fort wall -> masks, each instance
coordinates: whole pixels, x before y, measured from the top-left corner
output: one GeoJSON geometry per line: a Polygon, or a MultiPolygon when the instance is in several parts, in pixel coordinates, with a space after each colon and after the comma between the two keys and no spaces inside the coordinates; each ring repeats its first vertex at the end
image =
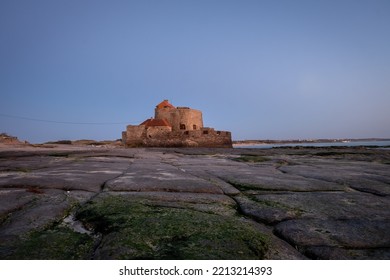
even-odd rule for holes
{"type": "Polygon", "coordinates": [[[146,134],[146,126],[142,125],[134,126],[136,125],[129,125],[126,127],[126,131],[122,133],[122,140],[126,146],[134,147],[138,146],[142,146],[143,140],[145,138],[146,134]]]}
{"type": "Polygon", "coordinates": [[[137,126],[133,125],[128,125],[126,131],[122,132],[122,140],[125,146],[130,147],[218,147],[228,148],[232,147],[231,133],[228,131],[216,131],[215,129],[203,127],[202,111],[197,110],[186,107],[175,107],[168,102],[168,100],[165,100],[155,107],[155,119],[149,119],[137,126]]]}
{"type": "Polygon", "coordinates": [[[126,132],[122,132],[127,136],[123,140],[127,147],[141,147],[139,146],[149,147],[219,147],[223,148],[232,147],[231,133],[228,131],[216,131],[211,128],[205,128],[201,130],[185,131],[171,131],[169,127],[160,127],[138,128],[131,125],[126,132]]]}

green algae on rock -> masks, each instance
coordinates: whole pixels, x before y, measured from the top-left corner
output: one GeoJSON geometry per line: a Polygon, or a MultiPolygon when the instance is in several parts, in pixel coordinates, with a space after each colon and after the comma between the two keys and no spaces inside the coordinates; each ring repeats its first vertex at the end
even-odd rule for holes
{"type": "Polygon", "coordinates": [[[30,259],[43,260],[66,260],[89,259],[93,251],[94,243],[93,238],[86,234],[75,232],[73,230],[63,226],[54,226],[53,228],[34,231],[21,238],[11,246],[15,250],[9,250],[13,253],[3,257],[6,259],[23,259],[32,260],[30,259]]]}
{"type": "Polygon", "coordinates": [[[186,209],[181,209],[152,205],[146,200],[131,200],[117,196],[109,196],[101,198],[97,198],[83,206],[76,217],[103,235],[101,243],[95,253],[95,258],[106,259],[262,259],[267,251],[268,245],[267,237],[259,231],[249,222],[239,216],[228,217],[186,209]]]}

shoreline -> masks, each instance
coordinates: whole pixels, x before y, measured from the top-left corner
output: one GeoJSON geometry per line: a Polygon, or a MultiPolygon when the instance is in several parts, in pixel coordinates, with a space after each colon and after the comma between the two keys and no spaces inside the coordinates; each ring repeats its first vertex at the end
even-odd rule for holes
{"type": "Polygon", "coordinates": [[[361,142],[369,142],[386,141],[390,141],[390,138],[342,138],[340,139],[295,139],[273,140],[269,140],[271,139],[265,140],[235,140],[234,139],[233,144],[251,144],[249,145],[258,144],[287,144],[308,143],[340,143],[361,142]]]}

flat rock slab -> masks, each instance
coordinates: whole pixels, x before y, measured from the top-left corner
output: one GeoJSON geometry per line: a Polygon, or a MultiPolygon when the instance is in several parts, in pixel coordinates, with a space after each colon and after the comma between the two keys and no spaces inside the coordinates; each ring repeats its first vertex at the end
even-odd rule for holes
{"type": "Polygon", "coordinates": [[[58,189],[73,191],[76,190],[81,190],[93,192],[99,192],[106,181],[119,176],[127,169],[131,162],[130,160],[123,159],[91,157],[83,158],[39,157],[37,167],[32,159],[28,157],[28,163],[32,166],[28,169],[25,165],[25,170],[20,170],[20,165],[21,158],[14,164],[13,160],[7,162],[7,167],[10,171],[0,173],[0,187],[5,188],[35,188],[58,189]]]}
{"type": "Polygon", "coordinates": [[[240,211],[245,215],[257,221],[262,223],[271,225],[289,219],[298,218],[302,213],[297,209],[292,208],[283,206],[279,203],[275,202],[264,202],[264,203],[253,200],[244,195],[240,195],[235,198],[239,206],[240,211]]]}
{"type": "Polygon", "coordinates": [[[337,247],[361,249],[376,248],[386,248],[390,247],[390,236],[387,234],[390,229],[390,219],[386,220],[369,220],[361,219],[339,220],[329,219],[325,220],[321,219],[298,219],[281,222],[275,228],[276,234],[285,236],[285,239],[299,246],[333,246],[337,247]]]}
{"type": "Polygon", "coordinates": [[[119,177],[110,181],[105,184],[105,189],[111,191],[139,191],[146,192],[150,191],[181,192],[204,193],[210,193],[223,194],[223,192],[218,186],[207,180],[192,175],[177,167],[168,164],[152,161],[145,159],[139,159],[130,166],[126,173],[119,177]]]}
{"type": "MultiPolygon", "coordinates": [[[[284,213],[283,220],[290,218],[322,218],[324,217],[336,219],[354,219],[358,218],[373,219],[387,219],[389,216],[390,197],[379,197],[374,195],[354,191],[356,192],[318,192],[298,193],[294,192],[274,194],[252,195],[250,200],[242,202],[243,206],[248,203],[252,203],[254,208],[261,210],[269,208],[274,211],[284,213]],[[295,216],[290,214],[295,212],[295,216]]],[[[280,221],[280,219],[270,219],[269,222],[274,223],[280,221]]],[[[259,213],[261,216],[263,213],[259,213]]]]}
{"type": "Polygon", "coordinates": [[[390,177],[388,165],[376,162],[372,162],[368,165],[367,162],[353,162],[342,160],[337,161],[326,159],[320,159],[322,160],[310,161],[305,160],[305,162],[299,165],[289,165],[281,167],[278,169],[288,174],[293,174],[308,178],[331,182],[350,187],[360,191],[381,195],[390,195],[390,190],[389,186],[390,182],[390,177]]]}
{"type": "Polygon", "coordinates": [[[275,171],[275,168],[269,167],[243,165],[245,166],[237,166],[234,168],[218,168],[212,169],[211,173],[230,183],[241,191],[255,191],[259,192],[270,191],[293,191],[302,192],[347,190],[346,186],[336,183],[319,180],[311,178],[305,178],[301,176],[292,174],[286,174],[279,171],[275,171]]]}
{"type": "Polygon", "coordinates": [[[320,259],[328,259],[331,255],[331,248],[338,248],[337,252],[333,253],[341,259],[354,259],[353,252],[357,251],[361,252],[357,256],[364,259],[364,252],[374,255],[377,250],[383,255],[377,258],[384,259],[389,256],[390,250],[390,238],[389,234],[390,228],[390,220],[373,220],[359,219],[337,220],[329,219],[325,220],[321,219],[300,219],[281,222],[275,228],[275,233],[291,244],[293,244],[299,248],[301,252],[305,253],[310,252],[309,256],[320,259]],[[328,248],[322,250],[319,248],[328,248]]]}
{"type": "Polygon", "coordinates": [[[387,248],[360,249],[348,249],[336,247],[324,246],[310,246],[301,249],[304,254],[313,259],[334,260],[349,260],[353,259],[366,260],[390,260],[390,250],[387,248]]]}
{"type": "Polygon", "coordinates": [[[48,225],[61,219],[66,216],[66,212],[71,206],[72,202],[63,191],[57,190],[47,190],[46,193],[34,193],[26,192],[26,190],[8,190],[11,192],[3,193],[5,192],[0,193],[0,203],[7,206],[6,207],[2,207],[0,225],[0,259],[7,258],[9,249],[12,248],[14,242],[16,242],[23,236],[34,230],[45,228],[48,225]],[[22,199],[18,199],[15,197],[19,194],[22,199]]]}
{"type": "Polygon", "coordinates": [[[190,209],[202,212],[218,214],[223,216],[236,215],[236,202],[231,198],[225,195],[220,194],[200,193],[178,192],[154,192],[156,191],[148,192],[113,192],[111,191],[102,193],[99,197],[116,196],[121,196],[130,199],[144,202],[149,205],[151,205],[181,209],[190,209]]]}

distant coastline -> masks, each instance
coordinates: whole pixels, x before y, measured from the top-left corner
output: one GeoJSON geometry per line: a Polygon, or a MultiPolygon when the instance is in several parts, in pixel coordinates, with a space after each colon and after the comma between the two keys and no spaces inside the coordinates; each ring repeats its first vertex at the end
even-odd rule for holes
{"type": "Polygon", "coordinates": [[[251,148],[266,149],[270,148],[291,147],[313,147],[311,148],[320,147],[368,147],[383,148],[387,149],[390,148],[390,139],[374,138],[367,138],[363,139],[326,139],[304,140],[251,140],[233,141],[233,148],[251,148]]]}
{"type": "Polygon", "coordinates": [[[355,139],[348,138],[344,138],[342,139],[301,139],[279,140],[268,140],[270,139],[264,140],[235,140],[234,139],[233,144],[240,145],[247,145],[268,144],[295,144],[316,143],[339,143],[360,142],[385,141],[390,141],[390,138],[353,138],[355,139]]]}
{"type": "MultiPolygon", "coordinates": [[[[350,146],[374,146],[390,148],[390,138],[342,138],[338,139],[298,139],[276,140],[267,139],[249,140],[232,140],[233,147],[246,148],[268,148],[281,147],[298,146],[313,147],[350,146]]],[[[84,146],[99,147],[123,147],[122,139],[98,141],[86,139],[76,140],[63,140],[51,141],[39,144],[31,144],[27,141],[20,141],[18,137],[12,136],[6,133],[0,133],[0,145],[13,146],[49,147],[56,145],[84,146]]]]}

